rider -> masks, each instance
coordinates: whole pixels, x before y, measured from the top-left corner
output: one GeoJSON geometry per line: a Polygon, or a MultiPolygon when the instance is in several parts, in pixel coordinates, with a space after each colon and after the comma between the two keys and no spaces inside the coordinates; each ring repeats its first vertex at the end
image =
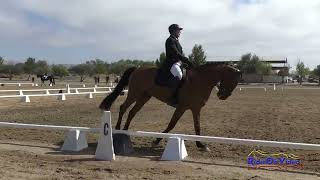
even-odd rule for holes
{"type": "Polygon", "coordinates": [[[44,79],[47,79],[48,76],[46,72],[43,76],[44,79]]]}
{"type": "Polygon", "coordinates": [[[165,45],[166,51],[166,60],[163,62],[162,66],[164,70],[169,71],[170,71],[174,78],[172,81],[171,86],[173,90],[172,96],[169,100],[169,101],[172,105],[176,105],[178,100],[177,98],[179,87],[180,89],[182,77],[182,72],[181,68],[182,62],[186,64],[192,69],[193,65],[189,60],[188,58],[184,56],[182,49],[182,47],[179,42],[178,38],[180,37],[181,30],[183,29],[177,24],[173,24],[168,27],[170,35],[166,41],[165,45]]]}

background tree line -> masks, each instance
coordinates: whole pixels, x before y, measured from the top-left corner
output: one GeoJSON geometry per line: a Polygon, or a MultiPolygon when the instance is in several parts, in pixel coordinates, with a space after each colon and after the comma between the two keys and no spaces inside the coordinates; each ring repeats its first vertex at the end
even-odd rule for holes
{"type": "MultiPolygon", "coordinates": [[[[150,61],[123,59],[115,62],[109,63],[100,59],[89,60],[84,63],[71,66],[70,68],[63,65],[48,65],[47,60],[37,60],[31,57],[27,58],[24,63],[13,63],[7,62],[4,58],[0,56],[0,77],[6,77],[10,79],[15,75],[27,74],[28,76],[27,80],[30,80],[30,76],[39,74],[42,75],[46,73],[62,78],[71,74],[80,76],[80,81],[83,82],[88,77],[95,76],[99,77],[103,74],[113,74],[120,75],[129,67],[135,66],[138,67],[160,67],[163,62],[166,58],[165,52],[161,52],[159,58],[154,61],[150,61]]],[[[254,54],[248,53],[241,56],[241,57],[236,65],[243,73],[251,74],[250,73],[266,75],[272,74],[272,67],[270,63],[265,62],[258,56],[254,54]]],[[[320,64],[313,71],[306,67],[302,61],[299,61],[296,65],[296,70],[291,75],[299,76],[302,79],[308,75],[316,79],[320,79],[320,64]]],[[[190,55],[188,55],[189,60],[196,66],[199,66],[206,63],[206,55],[202,45],[195,44],[190,55]]],[[[282,69],[277,74],[281,76],[289,76],[289,69],[282,69]]]]}

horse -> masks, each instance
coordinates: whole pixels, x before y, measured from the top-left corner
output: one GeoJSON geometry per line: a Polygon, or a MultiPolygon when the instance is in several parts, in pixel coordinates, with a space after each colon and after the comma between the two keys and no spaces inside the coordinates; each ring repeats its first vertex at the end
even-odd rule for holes
{"type": "Polygon", "coordinates": [[[46,84],[44,82],[49,80],[50,81],[49,85],[55,85],[55,79],[53,75],[46,76],[46,77],[43,75],[37,74],[37,78],[41,77],[40,78],[42,83],[41,86],[46,84]]]}
{"type": "MultiPolygon", "coordinates": [[[[197,135],[201,135],[200,130],[200,113],[202,108],[206,103],[210,96],[212,90],[216,85],[218,89],[217,96],[220,100],[226,100],[232,93],[232,92],[236,87],[242,76],[240,70],[230,65],[215,63],[207,63],[193,69],[187,70],[185,80],[179,91],[177,98],[178,98],[178,103],[175,107],[174,113],[167,127],[162,133],[167,133],[173,129],[185,111],[190,109],[193,115],[195,134],[197,135]]],[[[136,103],[130,111],[126,122],[124,126],[123,130],[128,130],[131,121],[135,115],[152,96],[159,100],[168,104],[168,100],[171,95],[172,91],[170,88],[156,85],[155,80],[158,68],[142,68],[131,67],[126,70],[112,93],[107,96],[100,104],[99,108],[103,110],[110,110],[112,104],[127,85],[128,87],[128,94],[126,100],[120,107],[119,116],[115,129],[120,129],[122,118],[127,109],[131,104],[136,103]]],[[[205,151],[210,151],[206,144],[196,141],[196,144],[199,149],[205,151]]],[[[161,140],[161,137],[152,142],[152,146],[157,146],[161,140]]]]}

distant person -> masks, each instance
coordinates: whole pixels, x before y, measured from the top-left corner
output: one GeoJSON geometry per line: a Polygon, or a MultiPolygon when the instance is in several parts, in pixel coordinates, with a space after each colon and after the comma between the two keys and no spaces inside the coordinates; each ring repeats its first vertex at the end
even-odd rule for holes
{"type": "Polygon", "coordinates": [[[109,78],[109,76],[106,76],[106,84],[108,84],[109,78]]]}

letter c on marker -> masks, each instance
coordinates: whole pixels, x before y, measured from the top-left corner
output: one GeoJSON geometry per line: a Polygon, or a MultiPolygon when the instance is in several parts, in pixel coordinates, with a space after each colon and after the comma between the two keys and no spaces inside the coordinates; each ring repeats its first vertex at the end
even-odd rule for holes
{"type": "Polygon", "coordinates": [[[104,126],[104,131],[103,132],[106,137],[108,134],[108,130],[109,126],[108,123],[105,123],[104,126]]]}

